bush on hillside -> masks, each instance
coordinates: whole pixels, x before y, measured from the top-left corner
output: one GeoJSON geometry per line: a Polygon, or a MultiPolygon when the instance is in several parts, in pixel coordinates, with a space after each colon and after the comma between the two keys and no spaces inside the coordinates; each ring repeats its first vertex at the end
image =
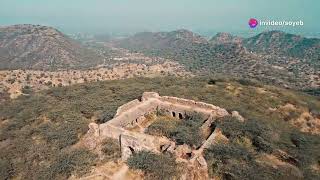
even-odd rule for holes
{"type": "Polygon", "coordinates": [[[296,173],[288,172],[286,168],[275,169],[270,166],[266,166],[260,163],[257,163],[256,158],[268,154],[276,157],[282,161],[298,167],[303,173],[304,178],[309,179],[317,179],[319,175],[307,167],[317,164],[320,159],[317,152],[320,147],[320,140],[318,136],[300,132],[294,129],[281,129],[281,126],[271,128],[268,121],[250,119],[243,122],[241,122],[229,116],[219,119],[216,123],[217,127],[221,128],[222,132],[229,139],[229,143],[225,144],[216,144],[205,150],[205,157],[208,163],[210,176],[217,176],[223,179],[258,179],[293,179],[298,178],[296,173]],[[259,173],[255,172],[259,169],[259,173]]]}
{"type": "Polygon", "coordinates": [[[86,173],[87,173],[91,166],[95,164],[96,159],[96,155],[85,149],[74,149],[72,150],[67,152],[63,152],[58,155],[56,160],[50,165],[48,169],[42,172],[38,178],[43,179],[41,178],[52,179],[67,178],[73,173],[74,173],[80,176],[86,173]]]}
{"type": "Polygon", "coordinates": [[[186,118],[185,118],[181,120],[177,119],[173,119],[167,120],[163,118],[159,118],[147,128],[146,132],[152,135],[166,136],[167,137],[173,140],[178,144],[180,145],[185,144],[196,147],[200,146],[203,141],[204,141],[204,137],[201,132],[200,128],[204,121],[202,117],[198,114],[195,113],[190,115],[186,115],[186,118]]]}
{"type": "Polygon", "coordinates": [[[252,119],[246,120],[245,122],[241,122],[236,119],[236,118],[229,116],[222,118],[217,121],[217,127],[221,128],[224,135],[230,139],[232,141],[236,140],[240,137],[248,137],[251,141],[252,143],[258,151],[268,152],[272,152],[273,148],[272,144],[270,142],[272,139],[272,132],[271,128],[261,121],[259,121],[252,119]]]}
{"type": "Polygon", "coordinates": [[[238,83],[242,84],[240,85],[249,86],[262,87],[263,85],[259,82],[255,80],[251,79],[238,79],[238,81],[237,79],[238,83]]]}
{"type": "Polygon", "coordinates": [[[141,170],[146,173],[148,179],[166,180],[170,180],[175,178],[173,177],[178,177],[177,166],[177,164],[173,155],[169,154],[156,154],[151,152],[145,151],[140,151],[142,152],[135,153],[128,159],[127,163],[129,167],[133,169],[137,169],[141,170]]]}
{"type": "Polygon", "coordinates": [[[24,86],[21,91],[23,94],[29,94],[33,93],[33,91],[31,87],[29,86],[24,86]]]}
{"type": "Polygon", "coordinates": [[[106,155],[106,159],[110,160],[117,159],[121,157],[121,154],[120,145],[118,141],[114,139],[108,138],[106,138],[102,143],[102,147],[101,151],[106,155]]]}
{"type": "Polygon", "coordinates": [[[4,180],[11,179],[11,178],[13,174],[13,169],[12,165],[9,160],[2,158],[0,160],[0,177],[1,175],[0,179],[2,180],[2,179],[4,180]]]}

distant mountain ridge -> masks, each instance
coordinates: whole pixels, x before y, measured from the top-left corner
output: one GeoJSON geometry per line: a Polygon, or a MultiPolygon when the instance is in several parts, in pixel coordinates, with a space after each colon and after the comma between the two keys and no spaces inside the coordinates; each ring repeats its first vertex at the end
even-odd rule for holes
{"type": "Polygon", "coordinates": [[[232,36],[234,35],[227,33],[222,32],[218,33],[208,41],[211,43],[217,44],[230,43],[241,43],[243,40],[243,38],[235,36],[232,36]]]}
{"type": "Polygon", "coordinates": [[[187,30],[181,29],[183,30],[179,30],[170,32],[144,32],[138,33],[131,37],[126,39],[123,41],[118,41],[118,46],[121,46],[125,47],[127,42],[128,46],[127,48],[129,48],[135,46],[139,48],[140,49],[148,49],[152,48],[157,49],[167,49],[180,46],[188,46],[192,44],[205,44],[209,42],[204,38],[199,35],[187,30]]]}
{"type": "Polygon", "coordinates": [[[79,43],[69,38],[56,29],[49,27],[37,25],[12,25],[14,26],[0,27],[0,69],[41,69],[45,70],[74,68],[91,67],[103,62],[102,58],[94,52],[85,48],[79,43]]]}
{"type": "Polygon", "coordinates": [[[219,33],[209,40],[189,31],[182,30],[177,31],[156,33],[150,32],[139,33],[131,37],[119,40],[114,44],[117,46],[152,56],[158,56],[168,58],[177,61],[193,72],[219,74],[227,76],[235,76],[241,78],[253,78],[275,84],[297,88],[314,87],[320,86],[320,64],[319,55],[320,51],[319,44],[320,40],[305,38],[298,36],[277,31],[264,32],[253,37],[249,38],[240,38],[227,33],[219,33]]]}
{"type": "Polygon", "coordinates": [[[279,31],[268,31],[270,32],[265,32],[257,35],[253,37],[245,39],[243,42],[245,47],[252,51],[260,53],[274,53],[278,55],[294,57],[299,58],[320,59],[320,39],[314,38],[307,38],[300,36],[279,31]]]}
{"type": "MultiPolygon", "coordinates": [[[[242,38],[226,33],[219,33],[210,39],[208,39],[185,29],[169,32],[146,32],[138,33],[130,37],[118,40],[110,40],[111,46],[118,47],[145,54],[148,56],[160,57],[170,59],[176,61],[190,71],[201,74],[210,74],[226,76],[234,76],[240,78],[256,79],[262,81],[287,87],[302,89],[307,89],[320,88],[320,39],[303,37],[278,31],[274,31],[264,32],[253,37],[247,38],[242,38]]],[[[98,52],[84,47],[79,43],[53,28],[44,26],[34,25],[13,25],[15,26],[0,27],[0,69],[37,69],[46,70],[91,68],[104,63],[104,58],[98,52]]]]}

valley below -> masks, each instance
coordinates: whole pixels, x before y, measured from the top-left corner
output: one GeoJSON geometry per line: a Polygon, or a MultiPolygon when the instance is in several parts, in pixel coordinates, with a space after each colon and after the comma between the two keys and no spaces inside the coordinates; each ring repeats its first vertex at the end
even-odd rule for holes
{"type": "Polygon", "coordinates": [[[22,94],[27,95],[36,91],[44,90],[53,87],[58,87],[67,86],[80,83],[84,83],[101,81],[114,80],[137,77],[159,77],[164,76],[191,77],[192,73],[185,71],[183,67],[174,62],[166,61],[161,64],[147,65],[142,63],[138,64],[132,63],[119,63],[111,68],[99,68],[87,70],[73,70],[57,71],[49,72],[51,71],[28,70],[10,70],[0,71],[0,94],[7,95],[11,98],[16,98],[22,94]]]}

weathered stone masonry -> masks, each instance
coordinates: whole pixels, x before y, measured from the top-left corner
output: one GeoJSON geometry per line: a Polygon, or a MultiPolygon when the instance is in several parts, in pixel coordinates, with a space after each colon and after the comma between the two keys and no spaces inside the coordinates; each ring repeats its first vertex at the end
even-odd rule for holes
{"type": "Polygon", "coordinates": [[[204,130],[209,129],[215,119],[230,115],[225,109],[209,104],[180,98],[165,96],[159,96],[159,94],[154,92],[145,92],[142,96],[141,100],[136,99],[119,107],[113,119],[103,124],[98,125],[96,124],[91,124],[90,129],[95,133],[91,133],[99,139],[112,138],[119,140],[121,148],[122,159],[125,160],[130,157],[133,152],[137,152],[142,150],[146,150],[158,153],[165,151],[168,151],[175,154],[179,159],[185,160],[182,158],[187,154],[190,158],[186,160],[193,166],[197,166],[197,170],[202,169],[206,170],[206,163],[202,155],[202,150],[213,144],[216,134],[215,132],[208,134],[206,141],[202,142],[202,146],[197,149],[192,149],[185,145],[177,145],[172,141],[165,137],[152,136],[144,133],[130,130],[130,129],[140,125],[146,120],[145,115],[161,110],[171,116],[182,119],[188,113],[196,112],[202,115],[206,120],[201,128],[204,130]]]}

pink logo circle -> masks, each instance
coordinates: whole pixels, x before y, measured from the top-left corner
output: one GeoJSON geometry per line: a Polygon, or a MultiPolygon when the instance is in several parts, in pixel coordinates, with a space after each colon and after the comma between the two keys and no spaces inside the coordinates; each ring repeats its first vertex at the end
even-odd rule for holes
{"type": "Polygon", "coordinates": [[[258,24],[258,20],[254,18],[250,18],[248,23],[250,27],[251,28],[255,28],[258,24]]]}

